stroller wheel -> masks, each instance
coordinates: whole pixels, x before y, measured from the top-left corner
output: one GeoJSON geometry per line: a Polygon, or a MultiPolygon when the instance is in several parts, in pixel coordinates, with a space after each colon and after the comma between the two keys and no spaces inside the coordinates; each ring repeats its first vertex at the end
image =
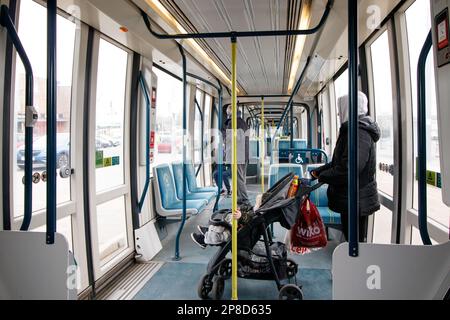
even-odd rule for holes
{"type": "Polygon", "coordinates": [[[297,263],[292,260],[288,259],[287,262],[287,274],[289,279],[291,279],[295,277],[297,275],[298,271],[298,267],[297,263]]]}
{"type": "Polygon", "coordinates": [[[213,284],[211,283],[209,275],[204,275],[206,276],[203,276],[199,284],[198,289],[198,295],[201,299],[205,300],[209,298],[209,296],[208,296],[211,291],[213,287],[213,284]]]}
{"type": "Polygon", "coordinates": [[[223,261],[219,268],[218,274],[225,279],[229,279],[231,277],[232,271],[232,262],[230,259],[226,259],[228,260],[223,261]]]}
{"type": "Polygon", "coordinates": [[[303,300],[303,293],[301,289],[297,286],[296,285],[288,284],[281,288],[280,292],[279,293],[279,300],[303,300]]]}
{"type": "Polygon", "coordinates": [[[217,276],[214,280],[212,290],[212,296],[213,300],[221,300],[224,293],[225,285],[225,280],[223,277],[219,276],[217,276]]]}

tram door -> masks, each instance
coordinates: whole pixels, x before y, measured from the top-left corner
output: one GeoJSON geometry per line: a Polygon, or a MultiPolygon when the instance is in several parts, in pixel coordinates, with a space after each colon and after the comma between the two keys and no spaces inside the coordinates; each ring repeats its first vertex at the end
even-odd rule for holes
{"type": "MultiPolygon", "coordinates": [[[[74,64],[76,59],[75,52],[80,40],[78,36],[77,24],[58,14],[57,20],[58,36],[58,57],[57,61],[58,75],[57,94],[58,98],[57,111],[57,182],[58,186],[57,195],[57,231],[67,239],[70,250],[75,253],[77,259],[83,259],[84,250],[79,250],[82,246],[74,235],[77,229],[76,218],[77,202],[78,198],[77,185],[72,173],[78,170],[76,147],[78,136],[74,125],[76,110],[73,103],[73,92],[75,75],[74,64]]],[[[18,9],[19,14],[17,18],[19,36],[29,57],[34,73],[34,106],[38,113],[39,118],[34,128],[33,163],[33,188],[32,219],[29,231],[45,232],[46,227],[46,169],[47,157],[46,114],[47,98],[46,93],[47,71],[46,67],[47,51],[46,43],[47,25],[47,11],[45,7],[33,0],[21,0],[18,9]]],[[[9,169],[10,193],[9,209],[12,230],[20,230],[24,215],[24,186],[23,182],[25,159],[24,149],[25,131],[25,71],[19,57],[13,55],[11,92],[10,137],[9,142],[10,148],[2,151],[9,155],[9,169]]]]}
{"type": "Polygon", "coordinates": [[[92,254],[95,280],[100,278],[122,261],[134,251],[131,211],[130,193],[129,150],[129,110],[132,57],[131,52],[97,33],[94,38],[93,53],[94,60],[92,73],[91,108],[89,127],[89,154],[90,162],[89,173],[90,214],[92,254]]]}
{"type": "Polygon", "coordinates": [[[377,145],[377,182],[382,206],[380,211],[374,216],[372,232],[372,241],[376,243],[395,243],[396,233],[393,229],[394,224],[395,200],[397,196],[396,184],[397,186],[398,165],[394,154],[397,132],[396,118],[394,114],[398,110],[398,106],[394,103],[395,99],[394,92],[395,77],[392,60],[393,54],[391,44],[393,40],[391,25],[387,25],[379,31],[367,45],[366,48],[369,79],[371,113],[379,125],[381,130],[381,138],[377,145]]]}

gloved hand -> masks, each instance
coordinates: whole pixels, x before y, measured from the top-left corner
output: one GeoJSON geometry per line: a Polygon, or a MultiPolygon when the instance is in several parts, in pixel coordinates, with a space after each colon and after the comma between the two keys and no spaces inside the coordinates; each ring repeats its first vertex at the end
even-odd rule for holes
{"type": "Polygon", "coordinates": [[[311,176],[313,181],[319,179],[319,175],[317,171],[311,171],[311,176]]]}

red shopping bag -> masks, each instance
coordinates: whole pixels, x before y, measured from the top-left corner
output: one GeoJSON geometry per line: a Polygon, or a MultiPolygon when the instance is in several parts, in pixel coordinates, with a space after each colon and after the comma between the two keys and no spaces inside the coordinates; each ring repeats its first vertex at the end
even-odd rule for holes
{"type": "Polygon", "coordinates": [[[308,253],[310,249],[319,249],[325,247],[327,244],[327,238],[325,226],[317,207],[312,203],[310,199],[306,199],[300,209],[300,214],[296,223],[290,232],[290,249],[292,253],[303,254],[308,253]]]}

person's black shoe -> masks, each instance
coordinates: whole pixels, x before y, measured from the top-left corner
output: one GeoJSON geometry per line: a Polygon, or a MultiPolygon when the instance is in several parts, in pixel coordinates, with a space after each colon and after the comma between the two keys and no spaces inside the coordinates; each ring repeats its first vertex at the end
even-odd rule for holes
{"type": "Polygon", "coordinates": [[[232,192],[230,191],[227,192],[227,197],[231,197],[232,196],[232,192]]]}
{"type": "Polygon", "coordinates": [[[224,189],[223,189],[220,194],[223,195],[225,195],[226,194],[226,190],[224,189]]]}
{"type": "Polygon", "coordinates": [[[204,235],[193,233],[191,235],[192,240],[199,246],[203,249],[206,249],[206,245],[204,241],[205,239],[204,235]]]}
{"type": "Polygon", "coordinates": [[[200,226],[201,225],[197,226],[198,231],[203,235],[205,235],[209,230],[209,228],[208,227],[200,226]]]}

